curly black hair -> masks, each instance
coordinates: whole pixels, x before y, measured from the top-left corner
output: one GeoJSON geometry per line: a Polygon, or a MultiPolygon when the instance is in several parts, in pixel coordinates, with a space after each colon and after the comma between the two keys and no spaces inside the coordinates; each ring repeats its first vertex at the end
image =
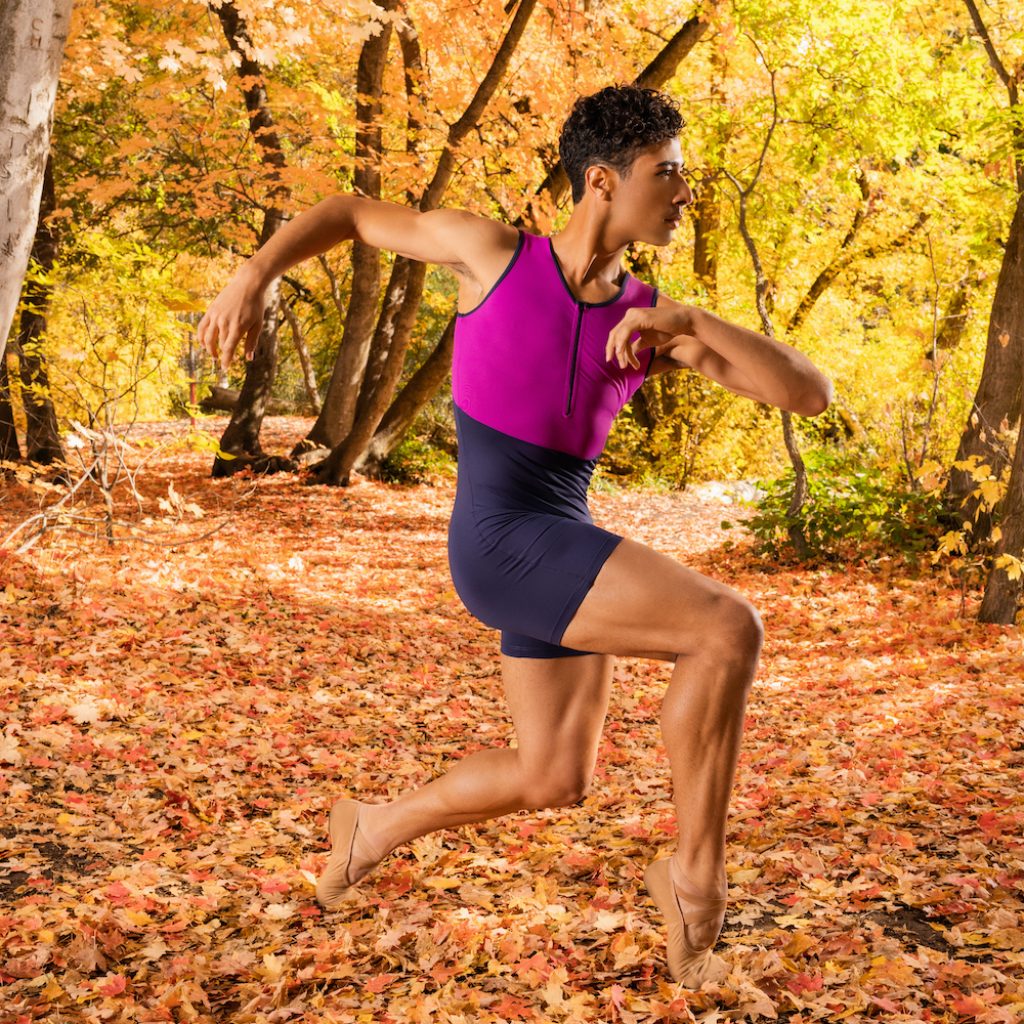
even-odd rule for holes
{"type": "Polygon", "coordinates": [[[595,163],[610,166],[624,177],[628,176],[632,163],[640,149],[677,137],[685,123],[674,99],[656,90],[628,84],[606,87],[591,95],[578,98],[563,126],[559,141],[559,152],[563,167],[570,181],[574,203],[580,202],[585,193],[584,171],[595,163]]]}

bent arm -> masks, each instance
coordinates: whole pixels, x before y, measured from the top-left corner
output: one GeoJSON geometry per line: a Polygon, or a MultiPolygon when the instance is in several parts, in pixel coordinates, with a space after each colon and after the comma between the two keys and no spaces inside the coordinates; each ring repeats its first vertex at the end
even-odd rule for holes
{"type": "Polygon", "coordinates": [[[423,262],[447,265],[460,274],[475,275],[493,254],[496,240],[508,246],[508,234],[517,237],[515,229],[460,210],[436,210],[424,212],[392,203],[346,194],[327,197],[283,226],[240,268],[210,306],[197,328],[197,339],[226,369],[239,340],[246,338],[246,356],[250,359],[260,332],[267,289],[274,280],[297,263],[328,250],[345,240],[357,240],[423,262]]]}
{"type": "Polygon", "coordinates": [[[749,378],[723,357],[693,336],[683,334],[673,338],[671,342],[658,346],[651,374],[676,369],[692,368],[736,394],[762,402],[766,400],[749,378]]]}
{"type": "Polygon", "coordinates": [[[664,300],[681,330],[671,341],[658,347],[658,358],[668,359],[670,365],[693,368],[734,392],[803,416],[815,416],[824,411],[833,400],[832,382],[815,367],[809,359],[792,346],[725,320],[707,311],[664,300]]]}
{"type": "Polygon", "coordinates": [[[312,256],[319,255],[345,240],[357,240],[375,248],[385,249],[418,261],[443,265],[462,265],[466,258],[465,249],[472,246],[472,239],[464,236],[482,232],[473,228],[483,219],[462,210],[436,210],[424,212],[397,204],[346,194],[329,196],[295,218],[273,235],[248,263],[249,271],[267,284],[292,266],[312,256]]]}

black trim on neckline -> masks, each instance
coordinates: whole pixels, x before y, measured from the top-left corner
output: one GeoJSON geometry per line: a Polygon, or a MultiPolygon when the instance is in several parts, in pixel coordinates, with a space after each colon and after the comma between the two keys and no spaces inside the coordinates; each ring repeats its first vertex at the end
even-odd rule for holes
{"type": "Polygon", "coordinates": [[[463,313],[456,311],[456,318],[462,318],[470,315],[475,312],[483,306],[512,269],[518,258],[524,246],[525,240],[525,232],[521,229],[517,229],[518,233],[517,245],[513,255],[510,261],[499,277],[480,301],[471,309],[463,313]]]}
{"type": "MultiPolygon", "coordinates": [[[[650,350],[651,356],[644,374],[643,384],[649,379],[650,372],[656,357],[656,347],[652,346],[650,350]]],[[[656,307],[659,293],[659,289],[655,285],[652,295],[650,305],[651,308],[656,307]]]]}
{"type": "Polygon", "coordinates": [[[624,270],[624,274],[622,282],[617,293],[608,300],[596,303],[584,301],[578,298],[572,290],[565,276],[553,246],[553,239],[548,236],[549,249],[560,278],[568,294],[577,305],[587,308],[596,308],[610,305],[619,300],[623,295],[631,276],[629,272],[624,270]]]}

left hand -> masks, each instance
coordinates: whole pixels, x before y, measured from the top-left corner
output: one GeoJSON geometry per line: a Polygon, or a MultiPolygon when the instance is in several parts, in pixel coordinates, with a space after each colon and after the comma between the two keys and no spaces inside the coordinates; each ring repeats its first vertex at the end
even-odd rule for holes
{"type": "Polygon", "coordinates": [[[605,354],[606,361],[616,360],[620,368],[625,369],[627,365],[637,369],[641,366],[636,352],[667,343],[680,334],[692,334],[690,307],[674,304],[670,306],[638,307],[630,308],[609,334],[605,354]],[[639,333],[639,340],[632,340],[639,333]]]}

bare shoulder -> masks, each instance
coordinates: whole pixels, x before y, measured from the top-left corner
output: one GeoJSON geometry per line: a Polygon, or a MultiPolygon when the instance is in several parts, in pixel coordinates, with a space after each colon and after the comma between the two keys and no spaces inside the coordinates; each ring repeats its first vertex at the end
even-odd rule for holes
{"type": "Polygon", "coordinates": [[[675,307],[677,308],[682,306],[683,304],[672,298],[659,289],[655,306],[658,307],[675,307]]]}
{"type": "Polygon", "coordinates": [[[431,221],[431,229],[444,239],[449,250],[456,258],[447,262],[449,267],[458,274],[467,275],[477,280],[490,277],[493,268],[498,266],[497,277],[510,260],[518,245],[519,231],[510,225],[460,209],[439,209],[425,213],[423,217],[431,221]]]}
{"type": "Polygon", "coordinates": [[[459,286],[458,311],[465,314],[479,304],[506,272],[519,246],[520,231],[510,225],[462,210],[443,209],[423,214],[424,219],[431,218],[430,230],[438,240],[438,244],[452,255],[444,264],[456,274],[459,286]]]}
{"type": "Polygon", "coordinates": [[[351,215],[353,237],[375,248],[385,249],[418,261],[446,266],[460,274],[470,273],[475,275],[478,267],[486,267],[514,251],[518,234],[515,228],[463,210],[443,209],[425,211],[395,203],[362,197],[346,196],[344,200],[345,208],[351,215]]]}

